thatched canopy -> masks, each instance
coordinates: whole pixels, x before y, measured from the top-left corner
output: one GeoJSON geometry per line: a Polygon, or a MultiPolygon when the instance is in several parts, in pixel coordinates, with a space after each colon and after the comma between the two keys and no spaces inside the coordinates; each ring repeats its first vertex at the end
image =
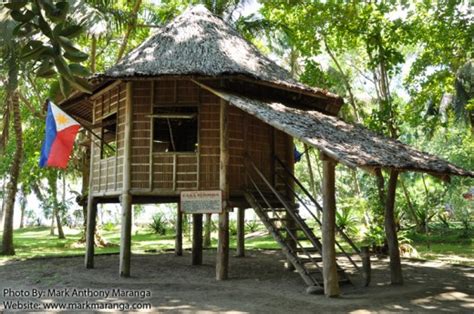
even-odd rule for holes
{"type": "Polygon", "coordinates": [[[272,84],[276,87],[285,87],[298,91],[304,91],[312,93],[315,97],[338,100],[339,105],[342,103],[340,97],[325,90],[307,86],[294,80],[287,71],[260,53],[257,48],[246,40],[234,29],[220,18],[214,15],[203,6],[198,5],[190,8],[171,22],[158,30],[155,34],[123,58],[120,62],[103,73],[95,75],[99,78],[112,78],[119,79],[135,77],[155,77],[169,75],[177,75],[181,76],[194,75],[214,77],[235,76],[241,76],[272,84]]]}
{"type": "Polygon", "coordinates": [[[316,111],[304,111],[275,102],[267,102],[246,97],[215,89],[197,82],[201,86],[227,101],[232,105],[254,116],[268,124],[318,149],[334,159],[352,168],[358,167],[368,170],[377,169],[395,169],[401,171],[416,171],[425,172],[442,177],[453,175],[474,177],[474,172],[462,169],[442,159],[425,152],[420,151],[393,139],[379,135],[359,125],[346,123],[339,118],[316,111]]]}
{"type": "MultiPolygon", "coordinates": [[[[190,8],[171,22],[160,28],[149,38],[114,65],[103,73],[97,73],[89,79],[93,86],[93,95],[119,80],[124,80],[180,78],[204,79],[219,85],[232,85],[249,93],[265,93],[266,96],[288,104],[297,99],[299,106],[316,109],[336,116],[343,103],[342,98],[323,89],[310,87],[298,82],[291,77],[290,73],[259,52],[257,48],[245,39],[231,26],[199,4],[190,8]]],[[[91,123],[89,95],[77,92],[59,103],[71,115],[91,123]]]]}

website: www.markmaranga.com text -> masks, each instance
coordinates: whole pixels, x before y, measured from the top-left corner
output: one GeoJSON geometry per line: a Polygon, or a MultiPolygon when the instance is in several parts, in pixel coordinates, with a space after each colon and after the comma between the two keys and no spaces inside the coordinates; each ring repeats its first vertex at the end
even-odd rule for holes
{"type": "Polygon", "coordinates": [[[79,310],[83,311],[92,310],[111,310],[120,311],[143,310],[150,310],[152,307],[151,303],[139,302],[134,303],[120,302],[91,302],[87,301],[71,302],[44,302],[46,303],[27,301],[3,301],[3,309],[6,310],[29,311],[58,310],[79,310]]]}

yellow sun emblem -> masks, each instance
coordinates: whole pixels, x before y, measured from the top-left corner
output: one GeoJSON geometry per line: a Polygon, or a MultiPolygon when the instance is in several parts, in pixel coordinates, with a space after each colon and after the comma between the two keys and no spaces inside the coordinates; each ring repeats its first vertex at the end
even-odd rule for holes
{"type": "Polygon", "coordinates": [[[56,117],[56,122],[60,125],[62,125],[66,124],[69,120],[66,116],[62,114],[58,114],[56,117]]]}

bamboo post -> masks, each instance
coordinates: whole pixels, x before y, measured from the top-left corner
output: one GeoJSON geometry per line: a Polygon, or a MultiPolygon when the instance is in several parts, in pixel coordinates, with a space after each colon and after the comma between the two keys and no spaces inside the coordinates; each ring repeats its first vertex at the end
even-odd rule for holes
{"type": "Polygon", "coordinates": [[[203,214],[193,214],[193,228],[192,251],[192,265],[202,265],[202,261],[203,259],[202,255],[203,249],[203,245],[202,247],[203,241],[202,229],[203,225],[203,214]]]}
{"type": "MultiPolygon", "coordinates": [[[[85,154],[85,158],[89,158],[89,169],[84,168],[84,177],[87,173],[87,179],[83,178],[85,180],[87,180],[88,188],[87,217],[83,217],[87,219],[85,228],[86,234],[86,245],[85,264],[86,268],[94,268],[94,259],[95,231],[96,225],[97,207],[97,203],[93,196],[93,168],[94,164],[93,160],[95,155],[93,139],[91,137],[91,142],[90,155],[85,154]]],[[[86,190],[84,186],[86,183],[83,181],[83,196],[86,190]]]]}
{"type": "Polygon", "coordinates": [[[363,271],[364,283],[364,287],[365,287],[369,286],[371,279],[371,265],[369,247],[367,246],[363,246],[365,247],[361,247],[362,267],[363,271]]]}
{"type": "Polygon", "coordinates": [[[394,210],[395,205],[396,191],[398,176],[398,172],[395,170],[391,170],[388,184],[387,193],[384,216],[385,220],[385,231],[389,250],[391,279],[391,284],[403,284],[403,280],[397,234],[395,223],[394,210]]]}
{"type": "Polygon", "coordinates": [[[229,146],[228,137],[229,133],[228,126],[228,103],[222,99],[220,101],[220,179],[220,190],[222,191],[223,197],[222,211],[219,215],[218,246],[217,250],[216,273],[216,280],[226,280],[228,277],[229,251],[229,216],[228,211],[229,203],[229,185],[227,173],[228,172],[229,156],[229,146]]]}
{"type": "Polygon", "coordinates": [[[203,246],[207,248],[211,247],[211,232],[212,218],[212,214],[208,213],[207,215],[206,213],[206,218],[204,235],[203,246]]]}
{"type": "Polygon", "coordinates": [[[154,185],[153,187],[154,171],[154,164],[153,151],[154,141],[153,143],[154,135],[154,122],[155,118],[153,117],[154,109],[154,99],[155,81],[151,81],[151,87],[150,100],[151,98],[150,107],[150,133],[149,146],[150,144],[149,151],[149,184],[149,190],[153,192],[154,185]]]}
{"type": "Polygon", "coordinates": [[[120,259],[120,276],[126,277],[130,277],[131,242],[132,210],[132,197],[130,193],[131,185],[131,161],[132,115],[132,82],[127,82],[126,85],[127,91],[126,96],[126,100],[124,140],[123,178],[123,188],[121,198],[122,207],[121,228],[120,259]]]}
{"type": "Polygon", "coordinates": [[[178,256],[182,256],[183,252],[182,246],[183,238],[183,214],[181,211],[181,206],[179,201],[178,203],[177,209],[176,228],[175,249],[175,255],[178,256]]]}
{"type": "Polygon", "coordinates": [[[95,231],[96,227],[97,205],[97,201],[93,198],[92,194],[92,190],[90,188],[89,193],[87,209],[87,217],[86,240],[86,245],[85,266],[89,269],[94,268],[94,259],[95,231]]]}
{"type": "Polygon", "coordinates": [[[244,257],[245,255],[245,208],[239,207],[237,211],[237,249],[236,256],[239,257],[244,257]]]}
{"type": "Polygon", "coordinates": [[[336,162],[328,156],[322,153],[321,154],[321,158],[323,161],[323,210],[322,233],[323,261],[324,292],[327,297],[337,297],[340,293],[339,284],[337,271],[335,245],[335,217],[336,209],[335,186],[335,170],[336,162]]]}

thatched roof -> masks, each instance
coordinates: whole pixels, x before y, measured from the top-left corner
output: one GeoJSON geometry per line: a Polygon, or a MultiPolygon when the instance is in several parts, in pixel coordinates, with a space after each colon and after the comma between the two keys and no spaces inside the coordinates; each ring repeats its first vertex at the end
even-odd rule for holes
{"type": "Polygon", "coordinates": [[[203,6],[194,6],[189,9],[166,25],[158,29],[156,33],[127,55],[114,66],[102,73],[96,75],[97,78],[114,79],[125,79],[135,77],[152,77],[178,75],[183,76],[190,75],[215,77],[232,76],[243,77],[270,84],[276,87],[290,88],[297,92],[308,92],[315,97],[334,100],[340,106],[342,99],[338,96],[322,89],[309,87],[294,80],[287,71],[260,53],[257,48],[246,40],[234,29],[220,18],[214,15],[203,6]]]}
{"type": "Polygon", "coordinates": [[[443,177],[453,175],[474,177],[474,172],[462,169],[442,159],[425,152],[420,151],[393,139],[379,135],[359,125],[348,124],[339,118],[327,115],[317,111],[304,111],[286,106],[276,102],[266,102],[214,89],[197,82],[201,86],[227,101],[232,105],[254,116],[268,124],[318,149],[334,159],[353,168],[358,167],[368,170],[379,168],[394,169],[401,171],[420,171],[443,177]]]}

